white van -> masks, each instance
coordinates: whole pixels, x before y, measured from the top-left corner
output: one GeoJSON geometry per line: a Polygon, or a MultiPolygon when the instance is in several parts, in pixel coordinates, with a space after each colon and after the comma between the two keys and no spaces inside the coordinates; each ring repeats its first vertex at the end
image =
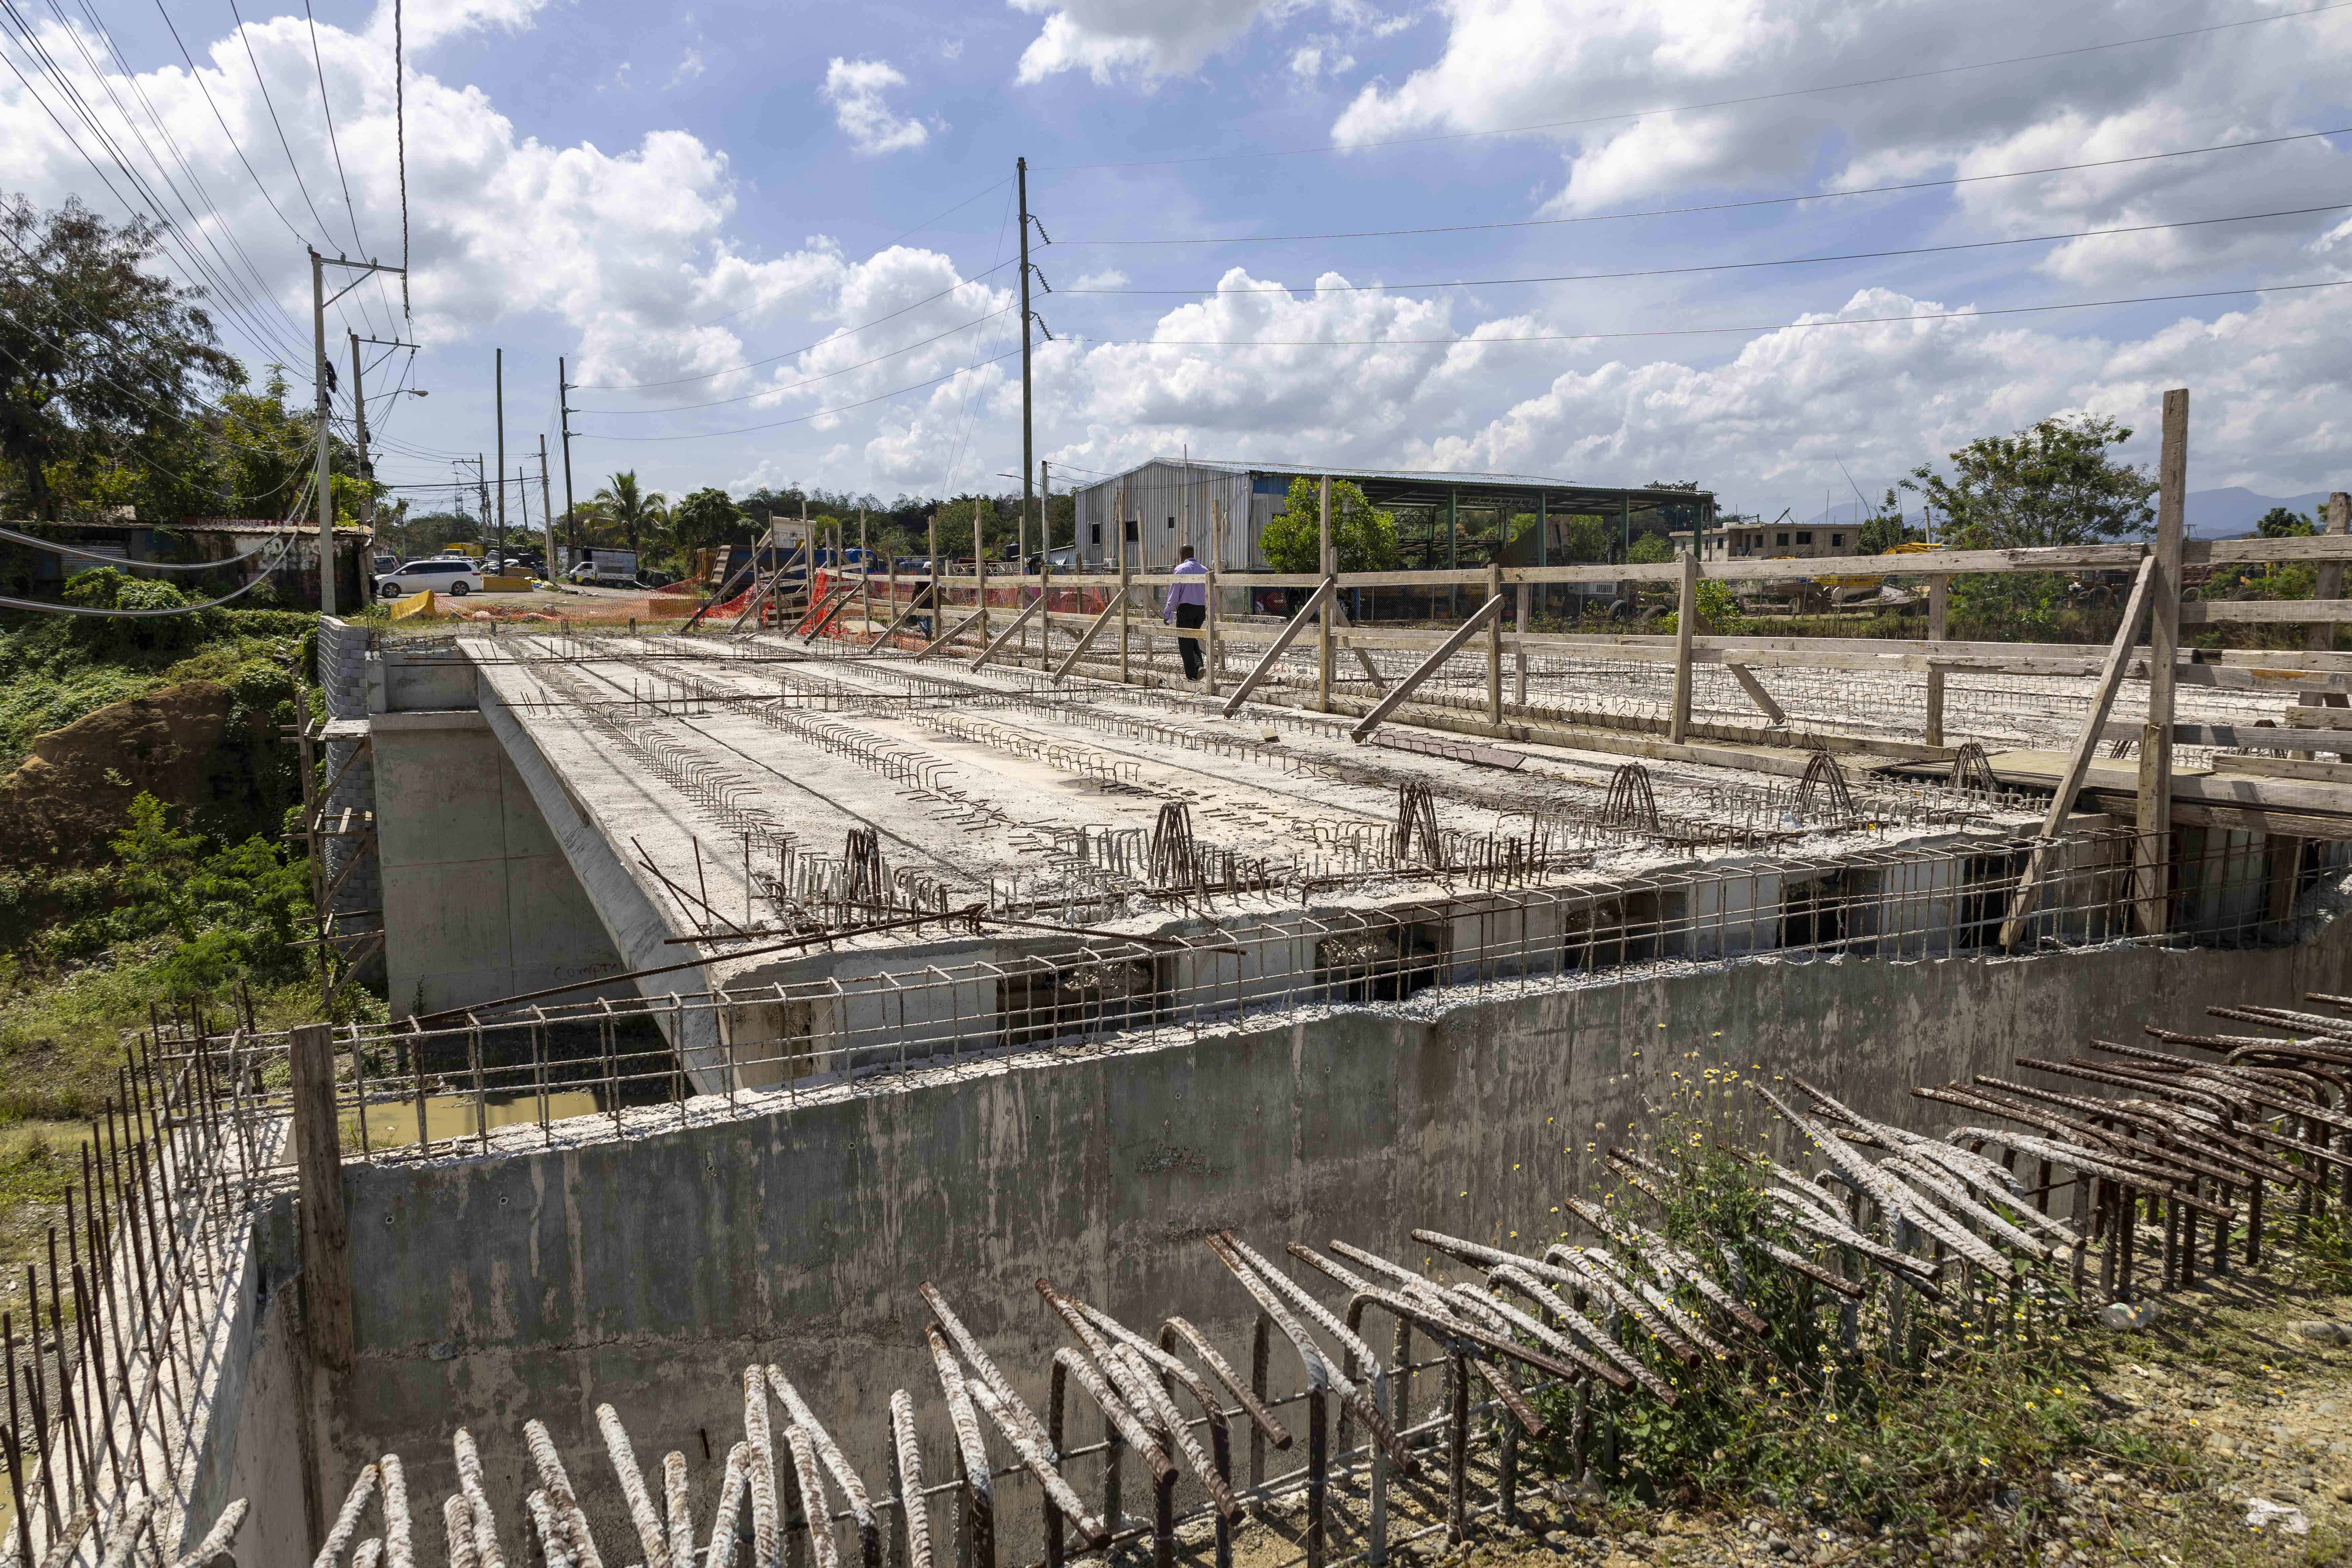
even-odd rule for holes
{"type": "Polygon", "coordinates": [[[394,599],[428,590],[460,597],[483,587],[483,578],[477,563],[464,558],[411,562],[377,580],[375,592],[380,598],[394,599]]]}

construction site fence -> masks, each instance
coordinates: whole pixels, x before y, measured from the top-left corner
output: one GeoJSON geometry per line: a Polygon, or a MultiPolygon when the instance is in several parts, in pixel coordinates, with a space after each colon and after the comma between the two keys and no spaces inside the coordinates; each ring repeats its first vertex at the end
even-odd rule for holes
{"type": "MultiPolygon", "coordinates": [[[[620,1132],[629,1110],[720,1096],[768,1108],[844,1082],[1118,1037],[1139,1042],[1244,1027],[1299,1010],[1440,1006],[1496,993],[1755,962],[1917,961],[2136,942],[2228,949],[2283,945],[2295,937],[2298,904],[2344,862],[2343,846],[2194,828],[2178,833],[2176,855],[2138,865],[2135,852],[2156,842],[2119,830],[2055,840],[2023,905],[2018,891],[2034,841],[1988,838],[1885,848],[1817,861],[1758,858],[1635,877],[1433,897],[1378,910],[1307,912],[1195,924],[1180,934],[1131,939],[986,935],[969,912],[901,912],[898,935],[970,954],[890,965],[887,952],[868,949],[854,971],[756,985],[478,1008],[337,1029],[337,1099],[346,1160],[406,1159],[485,1147],[493,1130],[604,1114],[620,1132]]],[[[232,1142],[250,1173],[293,1159],[278,1132],[289,1108],[289,1037],[198,1017],[165,1048],[165,1061],[194,1086],[207,1137],[232,1142]]],[[[763,938],[707,942],[712,960],[763,938]]]]}

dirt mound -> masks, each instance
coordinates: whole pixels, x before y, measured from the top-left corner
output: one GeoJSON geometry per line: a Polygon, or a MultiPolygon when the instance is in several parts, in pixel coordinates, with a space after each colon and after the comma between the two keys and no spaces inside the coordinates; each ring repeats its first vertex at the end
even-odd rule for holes
{"type": "Polygon", "coordinates": [[[110,837],[128,825],[130,805],[142,790],[170,803],[199,804],[215,793],[210,763],[228,724],[232,705],[231,689],[213,681],[191,681],[109,705],[37,740],[26,761],[0,781],[0,869],[80,867],[107,858],[110,837]]]}

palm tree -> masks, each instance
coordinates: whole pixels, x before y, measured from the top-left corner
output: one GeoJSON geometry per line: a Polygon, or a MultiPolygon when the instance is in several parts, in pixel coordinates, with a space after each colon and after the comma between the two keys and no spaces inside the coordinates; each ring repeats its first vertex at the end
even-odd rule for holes
{"type": "Polygon", "coordinates": [[[590,504],[598,514],[622,526],[628,549],[634,553],[640,549],[639,530],[658,531],[667,521],[667,497],[661,492],[641,492],[634,470],[612,474],[605,488],[599,490],[590,504]]]}

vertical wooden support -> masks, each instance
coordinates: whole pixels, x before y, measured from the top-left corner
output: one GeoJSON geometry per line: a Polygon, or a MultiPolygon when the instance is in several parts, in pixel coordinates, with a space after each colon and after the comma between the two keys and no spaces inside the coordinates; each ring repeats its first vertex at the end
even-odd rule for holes
{"type": "Polygon", "coordinates": [[[972,517],[975,594],[978,630],[984,647],[990,639],[988,625],[986,592],[986,553],[980,500],[974,500],[972,517]]]}
{"type": "Polygon", "coordinates": [[[1128,504],[1126,489],[1123,485],[1119,492],[1118,515],[1115,520],[1118,556],[1118,652],[1119,680],[1125,684],[1129,679],[1129,648],[1130,641],[1129,611],[1131,567],[1127,548],[1128,504]]]}
{"type": "MultiPolygon", "coordinates": [[[[1925,744],[1935,747],[1944,746],[1945,671],[1931,668],[1927,677],[1925,744]]],[[[1928,579],[1928,639],[1932,647],[1948,638],[1949,577],[1938,574],[1928,579]]]]}
{"type": "Polygon", "coordinates": [[[865,511],[861,509],[859,523],[860,555],[860,573],[862,597],[862,618],[865,623],[864,637],[870,639],[872,632],[872,604],[870,558],[867,542],[867,524],[865,511]]]}
{"type": "MultiPolygon", "coordinates": [[[[1503,718],[1503,616],[1498,614],[1489,621],[1487,654],[1487,715],[1489,722],[1499,725],[1503,718]]],[[[1495,562],[1488,568],[1487,595],[1489,599],[1500,598],[1503,592],[1502,566],[1495,562]]]]}
{"type": "Polygon", "coordinates": [[[2157,533],[2149,586],[2148,710],[2140,744],[2136,828],[2137,929],[2144,935],[2162,934],[2167,925],[2169,868],[2171,757],[2179,616],[2189,409],[2188,389],[2172,389],[2164,395],[2157,533]]]}
{"type": "Polygon", "coordinates": [[[1517,585],[1515,617],[1515,629],[1518,639],[1515,644],[1515,704],[1523,710],[1527,703],[1528,656],[1525,639],[1530,628],[1531,585],[1523,580],[1517,585]]]}
{"type": "Polygon", "coordinates": [[[1219,632],[1220,606],[1219,570],[1213,564],[1207,574],[1206,588],[1204,665],[1207,692],[1212,697],[1218,695],[1222,652],[1219,632]]]}
{"type": "MultiPolygon", "coordinates": [[[[1328,713],[1331,710],[1334,613],[1331,595],[1326,595],[1318,627],[1318,662],[1317,710],[1328,713]]],[[[1326,475],[1319,483],[1318,568],[1328,583],[1336,574],[1336,558],[1332,537],[1330,508],[1330,479],[1326,475]]]]}
{"type": "Polygon", "coordinates": [[[1685,547],[1679,555],[1680,573],[1675,673],[1669,735],[1670,742],[1679,744],[1686,741],[1691,721],[1693,673],[1693,639],[1697,612],[1696,589],[1699,574],[1697,559],[1685,547]]]}
{"type": "Polygon", "coordinates": [[[944,618],[944,606],[940,585],[941,574],[939,550],[938,513],[935,508],[929,520],[929,532],[928,592],[929,602],[929,628],[925,635],[927,641],[937,636],[944,618]]]}
{"type": "Polygon", "coordinates": [[[290,1037],[291,1104],[299,1179],[300,1251],[305,1331],[312,1356],[319,1364],[337,1373],[349,1371],[353,1358],[352,1290],[348,1219],[343,1198],[336,1104],[333,1032],[331,1024],[297,1026],[290,1037]]]}
{"type": "MultiPolygon", "coordinates": [[[[2342,491],[2332,492],[2326,510],[2324,533],[2339,536],[2352,531],[2352,497],[2342,491]]],[[[2321,562],[2315,571],[2315,601],[2342,597],[2343,568],[2341,562],[2321,562]]],[[[2326,651],[2334,647],[2334,623],[2307,625],[2305,637],[2306,650],[2326,651]]],[[[2346,700],[2340,693],[2307,691],[2299,694],[2298,706],[2343,706],[2346,700]]],[[[2295,750],[2289,756],[2307,760],[2315,753],[2295,750]]]]}
{"type": "MultiPolygon", "coordinates": [[[[2352,531],[2352,496],[2341,490],[2330,494],[2323,531],[2331,535],[2341,535],[2352,531]]],[[[2315,600],[2342,597],[2343,563],[2331,561],[2319,563],[2315,571],[2315,600]]],[[[2306,649],[2324,652],[2334,647],[2334,623],[2315,623],[2306,626],[2306,649]]],[[[2306,693],[2303,700],[2315,703],[2322,694],[2306,693]]]]}

